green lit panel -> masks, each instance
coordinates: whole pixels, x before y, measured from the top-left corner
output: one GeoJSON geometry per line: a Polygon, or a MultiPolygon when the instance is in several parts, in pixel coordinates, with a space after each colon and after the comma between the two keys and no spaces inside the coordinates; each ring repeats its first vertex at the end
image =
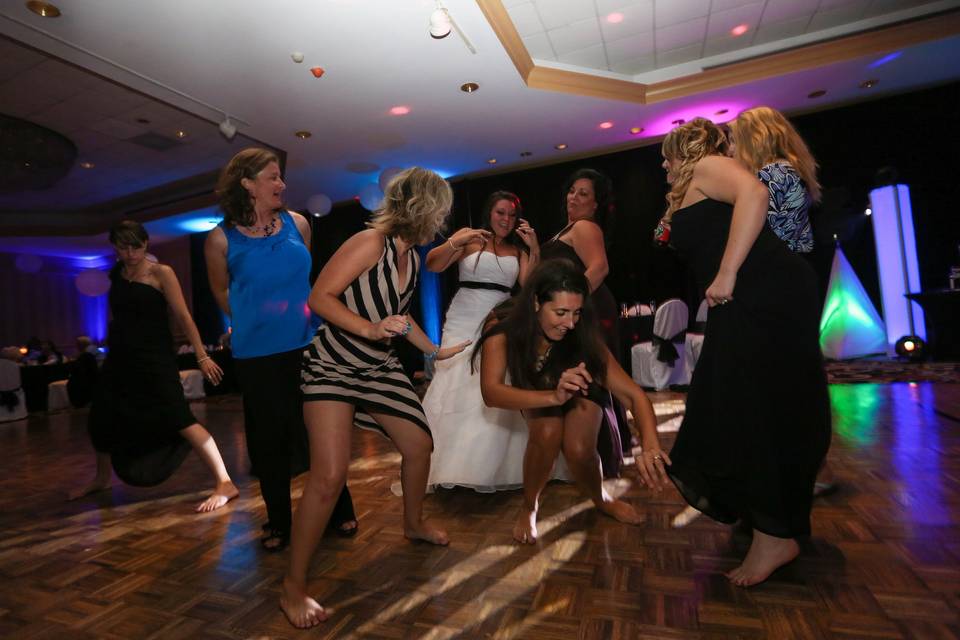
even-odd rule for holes
{"type": "Polygon", "coordinates": [[[820,325],[820,346],[825,357],[833,359],[848,359],[886,352],[887,344],[884,324],[871,302],[856,274],[841,249],[837,246],[832,266],[826,299],[820,325]]]}

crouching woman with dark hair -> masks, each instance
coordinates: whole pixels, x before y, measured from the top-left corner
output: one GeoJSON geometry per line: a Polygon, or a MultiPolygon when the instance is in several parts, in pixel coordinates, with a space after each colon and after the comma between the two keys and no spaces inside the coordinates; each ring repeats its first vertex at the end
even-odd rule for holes
{"type": "Polygon", "coordinates": [[[548,260],[533,270],[519,295],[495,309],[472,355],[481,359],[481,389],[487,406],[523,411],[530,433],[523,464],[524,506],[512,533],[519,543],[535,543],[537,536],[536,521],[539,497],[549,477],[558,453],[562,451],[574,479],[599,510],[627,524],[639,524],[644,518],[631,504],[613,498],[603,489],[601,466],[596,446],[603,402],[608,390],[633,412],[642,436],[643,452],[637,462],[644,484],[657,491],[668,482],[663,465],[670,461],[659,445],[653,408],[643,391],[626,374],[603,343],[589,298],[589,284],[581,270],[568,260],[548,260]]]}

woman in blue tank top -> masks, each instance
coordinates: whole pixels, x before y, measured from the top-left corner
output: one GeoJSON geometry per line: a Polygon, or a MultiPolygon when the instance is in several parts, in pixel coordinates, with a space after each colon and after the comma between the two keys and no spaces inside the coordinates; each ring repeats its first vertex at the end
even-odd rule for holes
{"type": "MultiPolygon", "coordinates": [[[[205,246],[208,275],[213,295],[221,309],[231,318],[231,342],[243,399],[245,430],[252,474],[259,478],[268,518],[261,541],[265,549],[278,552],[288,545],[291,525],[290,479],[310,467],[306,434],[303,422],[300,374],[302,351],[312,338],[314,326],[307,302],[311,264],[309,223],[302,215],[283,210],[282,195],[285,187],[275,153],[251,147],[235,155],[221,173],[217,189],[225,219],[209,233],[205,246]]],[[[330,520],[340,535],[353,535],[358,528],[349,493],[345,485],[330,520]]]]}

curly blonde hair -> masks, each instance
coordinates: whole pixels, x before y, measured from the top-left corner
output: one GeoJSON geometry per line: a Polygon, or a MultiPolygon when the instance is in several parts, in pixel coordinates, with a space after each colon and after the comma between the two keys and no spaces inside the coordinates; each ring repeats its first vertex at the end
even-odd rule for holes
{"type": "Polygon", "coordinates": [[[427,244],[442,230],[453,203],[453,193],[449,184],[435,172],[418,167],[412,167],[403,171],[390,180],[385,190],[383,206],[376,211],[368,226],[375,229],[388,236],[397,236],[404,240],[413,244],[427,244]]]}
{"type": "Polygon", "coordinates": [[[669,222],[674,212],[680,207],[689,186],[696,163],[708,155],[724,155],[727,147],[727,139],[719,127],[707,119],[699,117],[675,128],[667,134],[662,144],[662,154],[669,161],[678,160],[680,164],[675,173],[674,181],[666,198],[668,205],[664,220],[669,222]]]}
{"type": "Polygon", "coordinates": [[[260,148],[247,148],[237,153],[222,170],[218,179],[216,190],[226,225],[230,227],[237,226],[248,226],[254,224],[256,216],[249,192],[240,184],[243,178],[254,179],[271,162],[279,163],[278,157],[274,152],[260,148]]]}
{"type": "Polygon", "coordinates": [[[787,160],[799,173],[813,201],[820,201],[821,187],[817,179],[817,164],[809,149],[797,131],[782,113],[770,107],[759,106],[740,113],[734,122],[730,122],[731,140],[736,145],[735,154],[736,158],[755,173],[767,164],[779,160],[787,160]]]}

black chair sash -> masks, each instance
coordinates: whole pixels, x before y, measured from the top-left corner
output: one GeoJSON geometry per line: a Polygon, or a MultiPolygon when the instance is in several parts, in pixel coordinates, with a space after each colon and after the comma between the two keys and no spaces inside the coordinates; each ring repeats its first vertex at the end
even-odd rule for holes
{"type": "Polygon", "coordinates": [[[11,412],[19,405],[19,396],[17,392],[20,388],[18,388],[11,390],[0,391],[0,406],[4,407],[7,411],[11,412]]]}
{"type": "Polygon", "coordinates": [[[686,329],[670,338],[664,338],[654,335],[652,341],[657,347],[657,359],[661,362],[667,363],[671,367],[675,366],[676,361],[679,357],[679,353],[677,347],[678,344],[683,344],[685,340],[686,329]]]}
{"type": "Polygon", "coordinates": [[[479,289],[494,290],[509,293],[511,292],[511,288],[497,283],[489,282],[467,281],[461,281],[459,284],[460,287],[472,289],[479,289]]]}

